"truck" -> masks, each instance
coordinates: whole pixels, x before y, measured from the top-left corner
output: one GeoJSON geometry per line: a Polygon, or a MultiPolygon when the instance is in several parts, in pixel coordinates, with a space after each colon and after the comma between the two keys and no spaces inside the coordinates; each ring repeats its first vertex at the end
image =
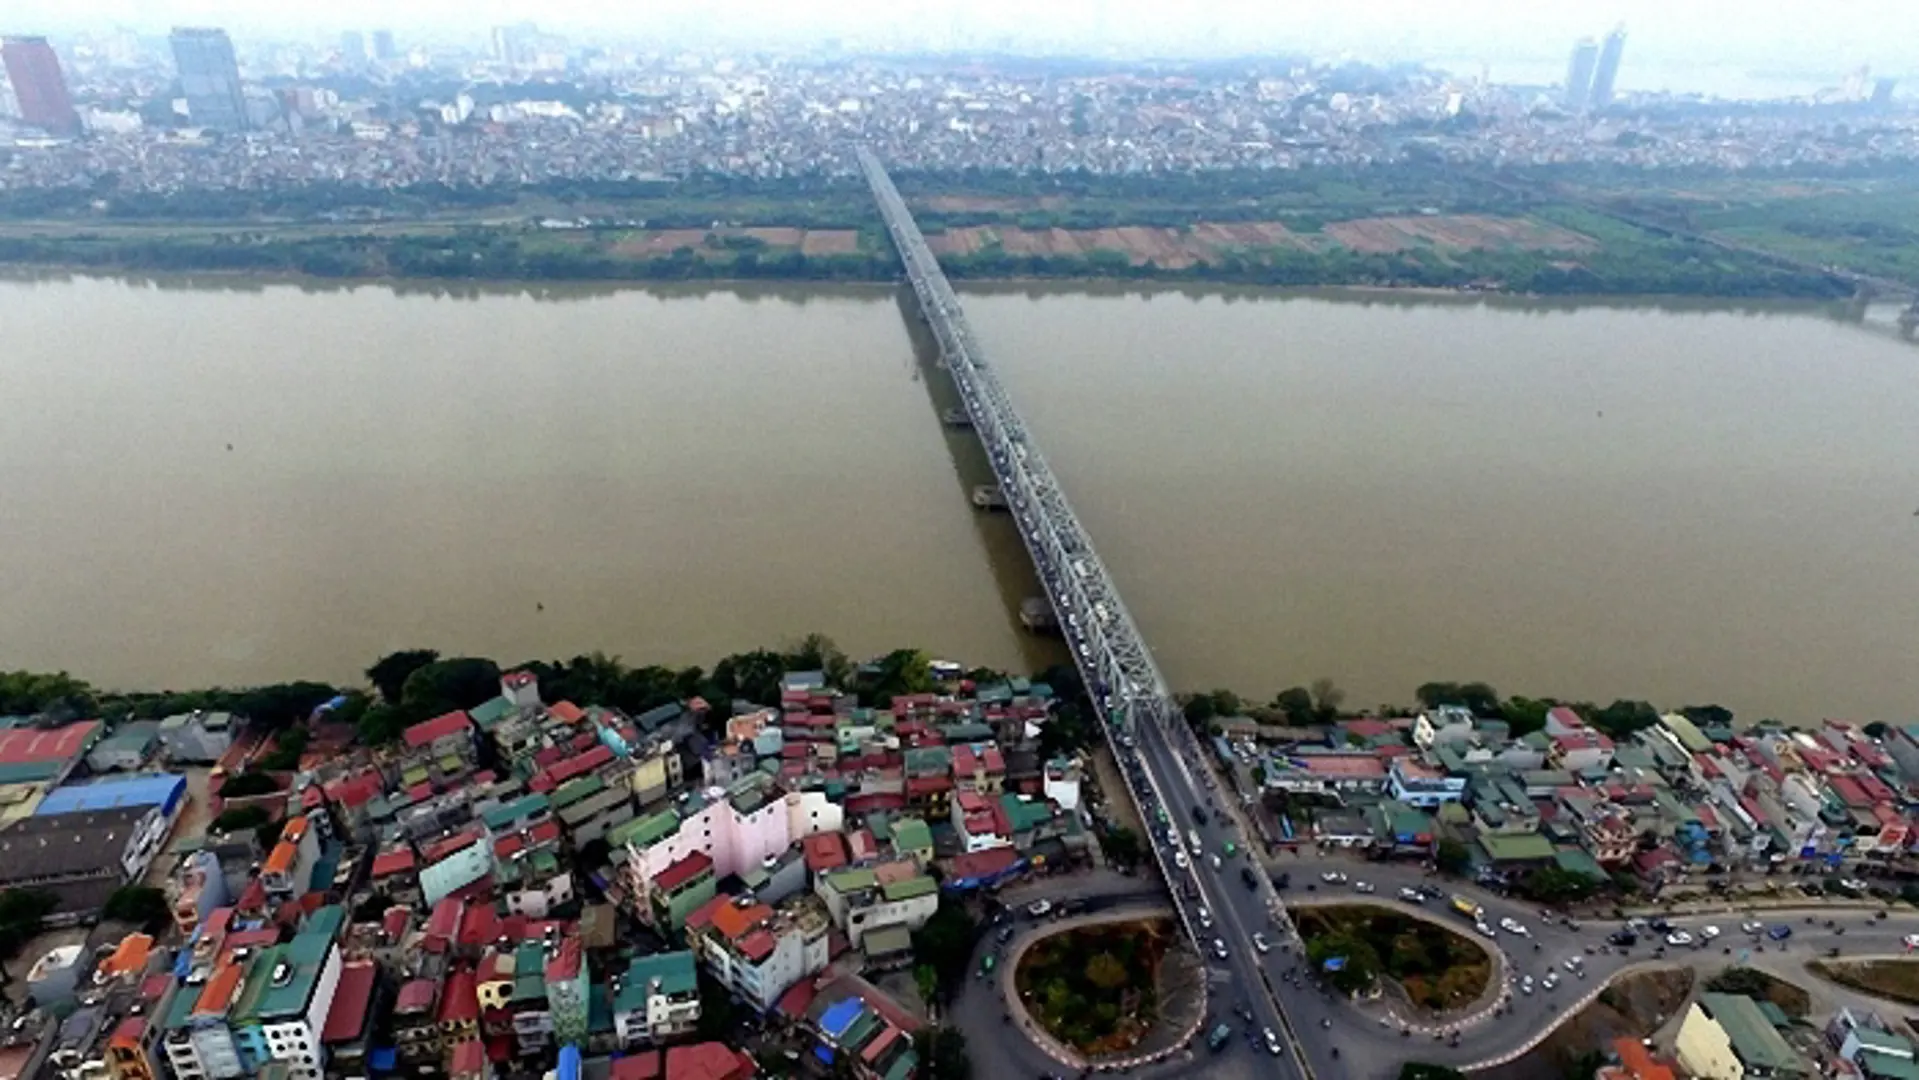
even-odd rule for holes
{"type": "Polygon", "coordinates": [[[1451,906],[1454,911],[1478,921],[1483,919],[1483,908],[1478,904],[1469,898],[1459,894],[1451,896],[1451,906]]]}

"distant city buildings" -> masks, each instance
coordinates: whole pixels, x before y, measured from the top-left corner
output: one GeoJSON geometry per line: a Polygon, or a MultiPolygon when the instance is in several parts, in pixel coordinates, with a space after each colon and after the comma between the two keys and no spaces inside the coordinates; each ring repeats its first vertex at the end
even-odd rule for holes
{"type": "Polygon", "coordinates": [[[231,41],[224,30],[208,28],[176,28],[169,37],[190,121],[196,125],[222,131],[244,131],[249,126],[246,102],[231,41]]]}
{"type": "Polygon", "coordinates": [[[10,37],[0,41],[0,56],[3,60],[20,118],[27,124],[55,134],[78,134],[81,121],[74,107],[57,55],[44,37],[10,37]]]}
{"type": "Polygon", "coordinates": [[[1603,109],[1613,101],[1618,73],[1622,59],[1625,42],[1625,31],[1623,26],[1617,26],[1607,35],[1600,52],[1589,98],[1590,106],[1595,109],[1603,109]]]}
{"type": "Polygon", "coordinates": [[[342,62],[350,64],[357,64],[367,59],[366,39],[361,32],[348,30],[340,34],[340,51],[342,62]]]}
{"type": "Polygon", "coordinates": [[[1569,64],[1563,104],[1570,111],[1583,111],[1590,104],[1594,75],[1598,65],[1599,47],[1592,38],[1582,38],[1575,44],[1569,64]]]}
{"type": "Polygon", "coordinates": [[[375,30],[372,37],[373,47],[373,58],[378,61],[387,62],[396,59],[398,55],[393,34],[390,30],[375,30]]]}

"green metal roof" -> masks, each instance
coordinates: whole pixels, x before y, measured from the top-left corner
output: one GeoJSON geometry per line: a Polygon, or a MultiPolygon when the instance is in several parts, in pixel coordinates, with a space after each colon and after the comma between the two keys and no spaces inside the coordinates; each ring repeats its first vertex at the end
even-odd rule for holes
{"type": "Polygon", "coordinates": [[[314,988],[345,915],[344,908],[335,905],[318,909],[309,919],[306,927],[285,945],[276,947],[280,954],[277,961],[287,964],[289,969],[278,985],[272,985],[273,966],[254,966],[253,975],[268,980],[269,985],[259,1000],[255,1014],[260,1020],[269,1020],[304,1015],[314,988]]]}
{"type": "Polygon", "coordinates": [[[563,810],[568,806],[605,789],[605,781],[597,774],[574,778],[562,786],[551,795],[551,805],[556,811],[563,810]]]}
{"type": "Polygon", "coordinates": [[[515,949],[513,987],[510,1002],[544,1001],[547,995],[544,971],[545,953],[540,942],[523,942],[515,949]]]}
{"type": "Polygon", "coordinates": [[[899,901],[917,898],[937,893],[939,885],[930,877],[922,875],[884,885],[880,891],[887,901],[899,901]]]}
{"type": "Polygon", "coordinates": [[[637,957],[631,961],[622,979],[620,989],[613,1002],[615,1013],[643,1010],[653,979],[660,980],[660,992],[671,997],[697,992],[697,976],[693,956],[689,950],[637,957]]]}
{"type": "Polygon", "coordinates": [[[1018,832],[1036,828],[1050,820],[1052,816],[1052,806],[1044,801],[1025,799],[1013,794],[1005,794],[1000,800],[1012,830],[1018,832]]]}
{"type": "Polygon", "coordinates": [[[846,893],[874,889],[877,883],[874,873],[867,869],[847,869],[833,872],[825,875],[825,883],[837,892],[846,893]]]}
{"type": "Polygon", "coordinates": [[[1545,860],[1554,858],[1556,853],[1551,841],[1538,833],[1510,834],[1482,833],[1477,840],[1489,857],[1496,862],[1545,860]]]}
{"type": "Polygon", "coordinates": [[[549,809],[552,804],[545,794],[532,793],[485,812],[481,817],[490,830],[500,830],[518,821],[549,809]]]}
{"type": "Polygon", "coordinates": [[[1807,1072],[1806,1064],[1766,1018],[1754,1000],[1747,996],[1706,992],[1699,995],[1698,1002],[1726,1033],[1735,1053],[1746,1067],[1793,1073],[1807,1072]]]}
{"type": "Polygon", "coordinates": [[[512,702],[502,695],[491,699],[480,705],[468,710],[468,714],[476,725],[483,729],[489,729],[517,711],[512,702]]]}
{"type": "Polygon", "coordinates": [[[891,828],[893,845],[899,850],[908,851],[931,848],[933,844],[930,828],[926,822],[916,817],[907,817],[894,821],[891,828]]]}
{"type": "Polygon", "coordinates": [[[634,819],[613,828],[606,836],[610,845],[617,848],[630,844],[644,849],[677,832],[682,821],[675,811],[669,809],[646,817],[634,819]]]}

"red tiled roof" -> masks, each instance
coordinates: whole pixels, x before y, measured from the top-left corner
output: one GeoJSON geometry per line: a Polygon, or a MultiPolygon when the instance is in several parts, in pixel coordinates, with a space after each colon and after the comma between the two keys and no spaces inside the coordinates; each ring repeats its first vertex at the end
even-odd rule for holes
{"type": "Polygon", "coordinates": [[[100,720],[73,723],[56,729],[20,728],[0,731],[0,764],[11,764],[60,760],[75,757],[88,740],[100,727],[100,720]]]}
{"type": "Polygon", "coordinates": [[[871,831],[862,827],[850,834],[847,839],[848,848],[854,861],[863,861],[876,857],[878,850],[878,845],[871,831]]]}
{"type": "Polygon", "coordinates": [[[371,873],[373,877],[378,878],[413,869],[415,865],[415,854],[409,847],[380,853],[374,860],[371,873]]]}
{"type": "Polygon", "coordinates": [[[665,1053],[665,1080],[745,1080],[755,1074],[755,1060],[746,1053],[719,1042],[707,1042],[698,1044],[669,1047],[665,1053]]]}
{"type": "Polygon", "coordinates": [[[1000,847],[974,853],[960,854],[946,861],[949,868],[948,878],[955,879],[991,876],[1007,869],[1019,859],[1018,853],[1010,847],[1000,847]]]}
{"type": "Polygon", "coordinates": [[[554,717],[569,724],[576,724],[585,718],[585,712],[578,706],[570,701],[563,700],[552,705],[548,708],[548,712],[554,717]]]}
{"type": "Polygon", "coordinates": [[[400,989],[396,997],[394,1008],[396,1013],[420,1012],[430,1008],[434,1003],[441,984],[431,979],[423,978],[407,982],[400,989]]]}
{"type": "Polygon", "coordinates": [[[457,936],[458,943],[465,947],[478,947],[494,942],[501,936],[502,926],[500,917],[491,903],[475,903],[465,908],[457,936]]]}
{"type": "Polygon", "coordinates": [[[702,851],[696,851],[669,865],[655,876],[653,884],[658,889],[665,891],[672,891],[702,875],[711,873],[714,865],[712,859],[702,851]]]}
{"type": "Polygon", "coordinates": [[[648,1049],[620,1056],[611,1062],[608,1080],[658,1080],[663,1075],[662,1054],[659,1050],[648,1049]]]}
{"type": "Polygon", "coordinates": [[[710,912],[711,925],[729,940],[737,940],[748,931],[773,914],[773,909],[767,905],[757,903],[744,907],[734,904],[729,897],[727,903],[710,912]]]}
{"type": "Polygon", "coordinates": [[[811,978],[803,978],[785,991],[778,1000],[776,1007],[781,1013],[791,1019],[797,1020],[805,1016],[817,993],[815,981],[811,978]]]}
{"type": "Polygon", "coordinates": [[[377,977],[377,966],[372,960],[358,960],[342,965],[332,1007],[327,1017],[321,1041],[335,1041],[357,1038],[364,1029],[372,988],[377,977]]]}
{"type": "Polygon", "coordinates": [[[388,908],[381,920],[382,929],[389,935],[389,939],[397,941],[411,920],[414,911],[409,907],[397,904],[388,908]]]}
{"type": "Polygon", "coordinates": [[[477,1020],[479,1013],[476,976],[472,970],[460,967],[448,975],[436,1018],[440,1023],[477,1020]]]}
{"type": "Polygon", "coordinates": [[[824,832],[807,837],[802,841],[806,863],[810,872],[817,873],[844,866],[848,860],[844,838],[838,832],[824,832]]]}
{"type": "Polygon", "coordinates": [[[377,771],[370,770],[349,778],[337,779],[326,784],[324,790],[328,799],[350,808],[363,806],[384,791],[383,779],[377,771]]]}
{"type": "Polygon", "coordinates": [[[603,745],[597,745],[585,752],[559,762],[544,769],[527,784],[530,789],[542,793],[550,792],[571,779],[586,774],[611,762],[615,756],[610,748],[603,745]]]}
{"type": "Polygon", "coordinates": [[[757,930],[747,935],[737,942],[737,947],[742,955],[756,964],[771,954],[776,946],[776,940],[771,933],[764,930],[757,930]]]}
{"type": "Polygon", "coordinates": [[[425,928],[426,935],[431,938],[438,938],[450,941],[458,931],[463,904],[459,899],[449,896],[439,901],[432,909],[425,928]]]}
{"type": "Polygon", "coordinates": [[[437,739],[471,729],[472,723],[468,714],[460,709],[404,729],[403,738],[408,748],[417,748],[429,745],[437,739]]]}
{"type": "Polygon", "coordinates": [[[864,793],[846,798],[843,803],[844,812],[851,815],[859,815],[879,811],[896,811],[906,808],[906,799],[903,794],[883,793],[864,793]]]}
{"type": "Polygon", "coordinates": [[[451,1076],[467,1076],[485,1073],[488,1067],[488,1059],[485,1046],[479,1039],[467,1039],[452,1046],[448,1053],[448,1071],[451,1076]]]}
{"type": "Polygon", "coordinates": [[[558,947],[551,959],[545,964],[544,977],[549,984],[576,979],[580,976],[582,969],[582,945],[577,936],[568,936],[560,939],[558,947]]]}

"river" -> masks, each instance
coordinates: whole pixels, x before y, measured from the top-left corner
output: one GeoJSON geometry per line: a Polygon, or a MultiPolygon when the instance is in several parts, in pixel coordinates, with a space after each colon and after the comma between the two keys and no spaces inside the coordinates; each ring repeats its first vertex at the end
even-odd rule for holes
{"type": "MultiPolygon", "coordinates": [[[[983,476],[976,446],[936,418],[949,396],[892,290],[802,287],[749,290],[438,289],[49,278],[0,282],[0,458],[7,484],[0,522],[0,668],[66,669],[105,686],[170,687],[352,676],[386,650],[417,645],[508,660],[602,650],[634,662],[695,663],[820,629],[857,654],[911,643],[965,662],[1023,668],[1057,654],[1019,632],[1011,611],[1034,586],[1007,520],[969,510],[964,492],[983,476]]],[[[967,293],[974,322],[1177,687],[1229,686],[1253,697],[1328,676],[1358,705],[1409,699],[1420,681],[1485,679],[1508,693],[1722,703],[1749,717],[1903,719],[1919,694],[1919,422],[1919,348],[1828,309],[1539,303],[1451,298],[997,288],[967,293]]]]}

